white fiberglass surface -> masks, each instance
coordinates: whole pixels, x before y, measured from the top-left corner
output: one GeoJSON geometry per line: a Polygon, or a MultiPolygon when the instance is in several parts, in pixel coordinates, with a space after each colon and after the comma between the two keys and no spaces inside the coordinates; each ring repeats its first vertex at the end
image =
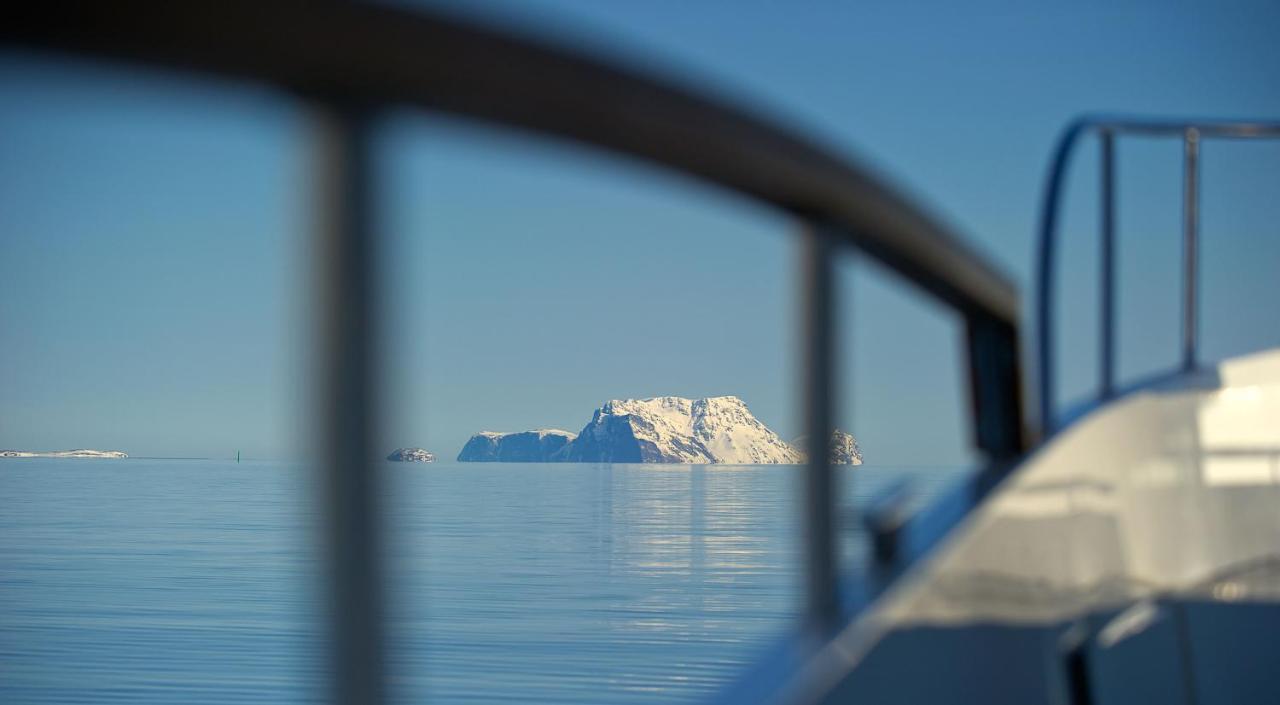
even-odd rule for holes
{"type": "MultiPolygon", "coordinates": [[[[881,604],[878,614],[892,623],[951,623],[985,620],[1025,623],[1053,620],[1138,597],[1191,590],[1280,557],[1280,349],[1223,362],[1219,367],[1162,388],[1135,393],[1097,410],[1057,436],[1019,470],[917,574],[881,604]]],[[[1251,594],[1232,591],[1231,599],[1271,599],[1276,591],[1255,588],[1251,594]]]]}

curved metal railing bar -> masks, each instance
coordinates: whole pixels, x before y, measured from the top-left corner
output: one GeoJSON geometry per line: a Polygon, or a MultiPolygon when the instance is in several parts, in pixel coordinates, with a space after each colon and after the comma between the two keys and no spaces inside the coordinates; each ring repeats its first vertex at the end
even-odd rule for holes
{"type": "Polygon", "coordinates": [[[619,66],[439,16],[362,3],[207,1],[177,3],[153,0],[116,4],[52,1],[9,8],[0,13],[0,42],[182,67],[262,81],[330,100],[371,105],[404,104],[457,113],[562,136],[659,163],[807,217],[830,222],[846,238],[957,309],[1017,324],[1018,298],[1014,285],[945,228],[866,170],[801,138],[725,104],[619,66]]]}
{"type": "Polygon", "coordinates": [[[1027,446],[1021,396],[1018,295],[1011,282],[930,215],[864,168],[768,122],[708,96],[595,58],[440,16],[363,3],[229,0],[147,0],[118,4],[50,0],[0,10],[0,44],[102,57],[263,82],[301,95],[315,114],[319,178],[322,301],[326,308],[321,382],[326,390],[320,428],[326,436],[325,478],[333,629],[333,696],[337,702],[380,703],[384,698],[375,472],[362,466],[373,436],[374,330],[375,233],[370,218],[369,118],[385,105],[406,105],[453,113],[577,141],[662,165],[793,213],[804,223],[804,407],[810,443],[805,517],[808,558],[808,610],[802,633],[819,642],[839,628],[850,610],[849,592],[868,595],[886,585],[949,529],[1027,446]],[[961,314],[965,322],[975,443],[991,460],[988,471],[948,510],[911,529],[922,538],[905,543],[874,588],[852,583],[842,592],[836,576],[836,493],[825,446],[833,416],[833,252],[837,246],[858,248],[961,314]]]}
{"type": "Polygon", "coordinates": [[[1067,125],[1056,144],[1048,172],[1040,218],[1037,263],[1037,340],[1036,344],[1037,418],[1040,438],[1046,438],[1057,430],[1054,359],[1053,355],[1055,260],[1062,199],[1070,160],[1084,137],[1098,135],[1101,151],[1100,237],[1101,241],[1099,400],[1112,398],[1116,392],[1114,367],[1115,349],[1115,300],[1114,247],[1115,225],[1115,141],[1118,136],[1180,137],[1184,144],[1183,236],[1184,242],[1182,360],[1181,372],[1197,367],[1198,291],[1198,207],[1200,142],[1206,138],[1239,139],[1280,139],[1280,121],[1202,120],[1174,120],[1096,115],[1082,117],[1067,125]]]}

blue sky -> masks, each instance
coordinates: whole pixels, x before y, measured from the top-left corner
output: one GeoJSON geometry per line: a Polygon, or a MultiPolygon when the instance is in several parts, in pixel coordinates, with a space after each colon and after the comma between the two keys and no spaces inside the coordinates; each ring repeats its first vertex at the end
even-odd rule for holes
{"type": "MultiPolygon", "coordinates": [[[[111,447],[142,455],[292,457],[307,437],[306,119],[287,98],[264,89],[0,54],[0,330],[0,448],[111,447]]],[[[578,430],[602,400],[623,396],[737,394],[786,437],[795,433],[793,223],[781,215],[647,166],[432,115],[390,114],[380,140],[387,286],[388,445],[422,445],[450,457],[473,431],[555,426],[578,430]]],[[[1068,118],[1083,111],[1242,117],[1280,116],[1280,50],[1273,40],[1280,13],[1276,3],[964,3],[610,3],[544,1],[468,3],[466,12],[566,39],[685,82],[712,84],[721,93],[873,166],[968,237],[1025,288],[1030,282],[1034,217],[1051,142],[1068,118]]],[[[938,463],[965,457],[957,321],[871,266],[842,264],[845,338],[842,420],[877,463],[938,463]]],[[[1268,306],[1280,253],[1274,185],[1280,166],[1280,145],[1210,144],[1204,148],[1204,339],[1207,356],[1215,358],[1280,343],[1280,328],[1268,306]]],[[[1121,148],[1121,373],[1130,376],[1171,364],[1177,356],[1178,144],[1141,140],[1121,148]]],[[[1085,394],[1094,370],[1093,150],[1085,150],[1073,175],[1062,278],[1063,392],[1085,394]]]]}

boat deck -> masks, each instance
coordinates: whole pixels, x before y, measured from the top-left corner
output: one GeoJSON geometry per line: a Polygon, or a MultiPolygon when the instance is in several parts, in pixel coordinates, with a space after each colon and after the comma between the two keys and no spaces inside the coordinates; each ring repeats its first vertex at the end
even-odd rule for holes
{"type": "Polygon", "coordinates": [[[1031,457],[935,554],[836,640],[846,657],[846,672],[823,699],[830,702],[1132,703],[1272,703],[1280,696],[1280,673],[1270,661],[1280,641],[1280,445],[1280,350],[1246,356],[1167,385],[1132,393],[1085,416],[1031,457]]]}

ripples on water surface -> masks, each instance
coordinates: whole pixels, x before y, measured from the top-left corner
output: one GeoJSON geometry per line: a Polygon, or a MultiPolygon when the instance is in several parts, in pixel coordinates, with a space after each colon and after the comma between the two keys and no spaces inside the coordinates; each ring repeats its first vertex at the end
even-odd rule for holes
{"type": "MultiPolygon", "coordinates": [[[[484,464],[389,464],[388,534],[391,540],[393,688],[399,702],[688,702],[714,692],[787,628],[798,606],[797,467],[484,464]]],[[[211,461],[0,459],[0,703],[167,703],[314,702],[321,696],[312,489],[300,465],[211,461]]],[[[916,477],[927,494],[955,473],[926,469],[863,468],[850,471],[849,499],[854,502],[904,474],[916,477]]]]}

